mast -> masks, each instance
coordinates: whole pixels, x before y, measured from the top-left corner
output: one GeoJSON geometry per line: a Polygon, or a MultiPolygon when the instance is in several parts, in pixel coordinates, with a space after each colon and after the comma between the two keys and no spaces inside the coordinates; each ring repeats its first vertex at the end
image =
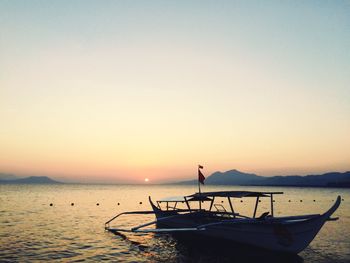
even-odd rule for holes
{"type": "MultiPolygon", "coordinates": [[[[200,180],[198,180],[198,187],[199,195],[201,195],[201,189],[200,185],[200,183],[201,185],[200,180]]],[[[199,168],[198,169],[198,173],[200,173],[199,168]]]]}
{"type": "MultiPolygon", "coordinates": [[[[201,202],[200,197],[201,199],[201,192],[200,181],[198,178],[198,183],[199,197],[199,210],[201,210],[201,202]]],[[[200,173],[200,169],[199,171],[200,167],[199,169],[200,165],[199,164],[198,169],[198,173],[200,173]]]]}
{"type": "Polygon", "coordinates": [[[201,172],[200,169],[201,169],[205,168],[201,165],[198,165],[198,182],[199,198],[199,208],[201,211],[201,189],[200,184],[204,184],[205,177],[204,176],[201,172]]]}

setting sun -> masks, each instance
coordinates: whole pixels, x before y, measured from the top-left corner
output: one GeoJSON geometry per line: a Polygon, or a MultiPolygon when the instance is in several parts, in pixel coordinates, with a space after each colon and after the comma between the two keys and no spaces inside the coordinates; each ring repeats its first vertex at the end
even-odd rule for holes
{"type": "Polygon", "coordinates": [[[150,179],[146,178],[144,180],[146,183],[150,181],[148,180],[150,179]]]}

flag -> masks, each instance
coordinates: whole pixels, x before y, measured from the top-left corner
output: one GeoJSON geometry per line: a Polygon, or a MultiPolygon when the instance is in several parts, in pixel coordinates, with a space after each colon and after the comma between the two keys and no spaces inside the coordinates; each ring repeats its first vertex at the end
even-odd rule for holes
{"type": "Polygon", "coordinates": [[[202,184],[204,185],[204,182],[205,178],[201,171],[199,170],[203,168],[204,167],[200,166],[198,168],[198,181],[202,184]]]}
{"type": "Polygon", "coordinates": [[[199,170],[200,169],[201,169],[205,168],[201,165],[198,165],[199,170]]]}

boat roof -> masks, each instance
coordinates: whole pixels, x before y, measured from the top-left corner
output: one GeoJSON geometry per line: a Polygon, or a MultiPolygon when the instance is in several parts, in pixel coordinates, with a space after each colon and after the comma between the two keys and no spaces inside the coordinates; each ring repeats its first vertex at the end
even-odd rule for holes
{"type": "Polygon", "coordinates": [[[184,196],[171,196],[173,197],[168,197],[158,200],[158,202],[185,202],[185,200],[184,196]]]}
{"type": "Polygon", "coordinates": [[[196,193],[191,195],[185,196],[176,196],[164,198],[158,201],[159,202],[176,202],[195,201],[210,201],[215,197],[230,197],[234,198],[253,197],[269,197],[274,194],[283,194],[283,192],[263,192],[243,191],[218,191],[214,192],[206,192],[196,193]]]}
{"type": "Polygon", "coordinates": [[[158,202],[177,202],[194,201],[212,201],[212,199],[203,195],[199,195],[195,196],[178,196],[168,197],[158,200],[158,202]]]}
{"type": "Polygon", "coordinates": [[[208,192],[196,193],[192,195],[188,196],[191,197],[201,196],[208,197],[230,197],[234,198],[251,197],[268,197],[274,194],[283,194],[283,192],[267,192],[247,191],[217,191],[215,192],[208,192]]]}

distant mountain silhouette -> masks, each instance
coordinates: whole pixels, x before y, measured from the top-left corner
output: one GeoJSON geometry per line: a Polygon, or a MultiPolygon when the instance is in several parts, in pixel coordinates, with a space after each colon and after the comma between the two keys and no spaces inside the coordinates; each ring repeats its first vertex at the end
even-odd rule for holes
{"type": "Polygon", "coordinates": [[[3,180],[11,180],[18,179],[18,177],[13,174],[5,173],[0,173],[0,181],[3,180]]]}
{"type": "Polygon", "coordinates": [[[8,179],[6,180],[2,179],[0,180],[0,184],[61,184],[61,182],[56,181],[48,177],[44,176],[31,176],[29,177],[17,179],[8,179]]]}
{"type": "MultiPolygon", "coordinates": [[[[269,177],[259,176],[255,174],[246,173],[235,170],[231,170],[224,172],[215,172],[211,175],[205,180],[205,184],[210,185],[236,185],[271,186],[298,186],[341,187],[350,187],[350,171],[342,173],[338,172],[333,172],[317,175],[313,175],[301,176],[297,175],[287,176],[275,176],[269,177]]],[[[188,184],[197,184],[197,180],[187,181],[177,183],[183,185],[188,184]]]]}

